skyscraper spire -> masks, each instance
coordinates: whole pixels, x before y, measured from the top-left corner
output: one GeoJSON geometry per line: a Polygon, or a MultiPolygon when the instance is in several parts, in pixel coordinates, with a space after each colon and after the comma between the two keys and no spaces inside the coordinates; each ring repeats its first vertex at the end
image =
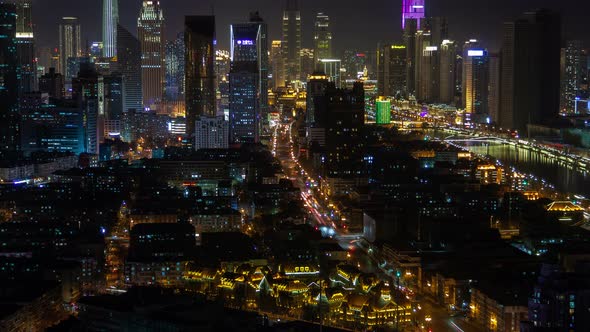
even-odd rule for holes
{"type": "Polygon", "coordinates": [[[118,6],[118,0],[103,0],[103,25],[102,29],[103,43],[104,46],[103,51],[103,56],[109,58],[115,57],[117,48],[116,42],[117,40],[117,24],[119,23],[118,6]]]}

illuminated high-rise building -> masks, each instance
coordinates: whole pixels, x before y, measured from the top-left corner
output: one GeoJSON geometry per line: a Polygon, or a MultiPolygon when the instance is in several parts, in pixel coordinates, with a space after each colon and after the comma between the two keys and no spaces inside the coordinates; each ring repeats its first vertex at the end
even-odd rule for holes
{"type": "Polygon", "coordinates": [[[119,22],[118,5],[118,0],[103,0],[102,34],[103,42],[103,56],[107,58],[112,58],[116,56],[117,47],[116,43],[117,39],[117,26],[119,22]]]}
{"type": "Polygon", "coordinates": [[[71,81],[71,78],[77,74],[68,71],[68,59],[73,58],[82,57],[81,28],[77,17],[63,17],[59,27],[59,39],[60,61],[60,67],[58,71],[64,75],[67,81],[71,81]]]}
{"type": "Polygon", "coordinates": [[[381,96],[392,96],[398,98],[405,98],[407,93],[407,72],[408,68],[407,63],[406,45],[386,44],[384,45],[380,45],[377,52],[377,80],[378,94],[381,96]]]}
{"type": "Polygon", "coordinates": [[[263,128],[263,124],[267,122],[268,112],[268,51],[267,26],[257,13],[252,13],[249,23],[235,24],[231,25],[231,68],[229,76],[230,142],[235,143],[258,142],[260,134],[263,128]]]}
{"type": "Polygon", "coordinates": [[[285,59],[284,67],[285,77],[289,82],[298,80],[302,77],[301,70],[300,52],[301,50],[301,17],[299,4],[299,0],[285,0],[285,7],[283,12],[282,27],[282,41],[283,55],[285,59]]]}
{"type": "Polygon", "coordinates": [[[282,42],[278,40],[274,40],[271,45],[270,56],[270,60],[272,76],[272,85],[274,89],[281,87],[285,85],[285,80],[284,63],[285,59],[283,55],[282,42]]]}
{"type": "Polygon", "coordinates": [[[19,134],[20,122],[18,108],[18,81],[17,77],[18,69],[18,60],[15,41],[17,20],[16,8],[15,4],[0,3],[0,35],[5,37],[0,39],[0,143],[0,150],[15,151],[19,149],[19,134]]]}
{"type": "Polygon", "coordinates": [[[195,121],[198,116],[204,116],[211,117],[216,116],[216,105],[215,72],[214,68],[215,56],[214,42],[215,42],[215,16],[186,16],[184,36],[185,40],[185,78],[186,121],[187,135],[194,136],[195,128],[195,121]]]}
{"type": "Polygon", "coordinates": [[[325,14],[320,12],[316,16],[314,27],[314,63],[316,64],[322,59],[328,59],[332,58],[332,34],[330,28],[330,21],[329,16],[325,14]]]}
{"type": "Polygon", "coordinates": [[[24,94],[37,90],[37,66],[35,53],[34,36],[32,17],[32,0],[17,0],[16,3],[17,15],[16,38],[16,42],[19,65],[19,96],[23,96],[24,94]]]}
{"type": "Polygon", "coordinates": [[[471,121],[477,123],[491,123],[491,119],[489,115],[488,104],[488,92],[489,60],[487,50],[479,48],[470,48],[466,49],[464,54],[463,71],[464,82],[463,99],[465,107],[465,113],[470,115],[471,121]]]}
{"type": "Polygon", "coordinates": [[[499,119],[500,95],[501,79],[500,74],[501,64],[500,53],[488,53],[489,60],[488,91],[488,112],[492,123],[498,123],[499,119]]]}
{"type": "Polygon", "coordinates": [[[142,100],[141,53],[141,46],[139,40],[126,29],[119,24],[117,27],[117,61],[118,71],[123,75],[123,89],[124,93],[123,100],[123,111],[127,112],[131,110],[141,110],[143,105],[142,100]]]}
{"type": "Polygon", "coordinates": [[[424,0],[402,0],[402,30],[405,30],[406,24],[409,19],[415,19],[417,23],[417,29],[421,29],[422,25],[421,26],[422,20],[425,16],[425,11],[424,0]]]}
{"type": "Polygon", "coordinates": [[[455,84],[456,58],[457,54],[456,43],[452,41],[444,39],[440,47],[440,85],[439,102],[446,104],[450,104],[454,101],[455,93],[455,84]]]}
{"type": "Polygon", "coordinates": [[[417,56],[416,49],[416,39],[418,28],[417,29],[418,19],[411,18],[406,20],[405,25],[403,32],[404,43],[406,47],[407,80],[407,91],[409,95],[415,95],[416,91],[416,79],[415,77],[417,56]]]}
{"type": "Polygon", "coordinates": [[[175,101],[184,100],[185,88],[185,58],[184,35],[183,33],[179,33],[176,39],[167,42],[165,52],[166,63],[165,88],[165,97],[167,101],[175,101]]]}
{"type": "Polygon", "coordinates": [[[390,124],[391,120],[391,102],[389,99],[385,98],[381,98],[377,100],[376,101],[376,124],[381,125],[383,125],[390,124]]]}
{"type": "Polygon", "coordinates": [[[141,44],[142,58],[142,96],[144,107],[150,107],[153,105],[159,104],[162,100],[165,78],[164,62],[165,58],[164,49],[164,18],[162,9],[159,0],[144,0],[140,12],[138,20],[138,38],[141,44]]]}
{"type": "Polygon", "coordinates": [[[525,13],[521,18],[513,22],[504,23],[504,28],[502,48],[501,90],[500,127],[515,129],[526,132],[528,124],[538,124],[557,116],[559,109],[560,68],[561,38],[561,19],[558,13],[548,10],[539,10],[525,13]]]}
{"type": "MultiPolygon", "coordinates": [[[[563,113],[570,114],[580,114],[582,107],[578,107],[579,101],[582,97],[582,85],[587,84],[588,78],[587,57],[582,40],[568,40],[563,51],[563,70],[561,78],[562,83],[561,92],[561,104],[560,109],[563,113]]],[[[586,106],[583,113],[587,110],[586,106]]]]}

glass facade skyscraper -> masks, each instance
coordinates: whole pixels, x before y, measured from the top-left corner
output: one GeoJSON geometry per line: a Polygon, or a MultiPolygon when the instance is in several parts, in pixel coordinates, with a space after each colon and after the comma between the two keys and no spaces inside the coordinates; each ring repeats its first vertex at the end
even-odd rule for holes
{"type": "Polygon", "coordinates": [[[70,81],[72,77],[76,75],[77,73],[68,72],[68,59],[80,57],[82,55],[81,32],[81,27],[77,17],[63,17],[59,29],[59,39],[60,65],[59,72],[63,74],[66,78],[66,81],[70,81]]]}
{"type": "Polygon", "coordinates": [[[285,57],[284,70],[285,79],[289,81],[289,82],[299,80],[301,79],[301,62],[300,58],[301,44],[301,17],[299,5],[299,0],[286,0],[286,5],[283,13],[282,26],[282,40],[283,56],[285,57]]]}
{"type": "Polygon", "coordinates": [[[138,38],[141,44],[141,66],[143,103],[145,107],[150,107],[161,102],[163,94],[165,78],[164,61],[164,18],[162,9],[158,0],[144,0],[142,6],[138,20],[138,38]]]}
{"type": "Polygon", "coordinates": [[[112,58],[116,56],[117,47],[116,43],[117,39],[117,26],[119,22],[118,5],[118,0],[103,0],[103,18],[102,27],[103,45],[104,45],[103,52],[103,56],[108,58],[112,58]]]}
{"type": "Polygon", "coordinates": [[[317,66],[318,61],[322,59],[332,59],[332,34],[330,28],[330,23],[329,16],[323,13],[317,13],[314,28],[315,26],[314,35],[314,62],[317,66]]]}
{"type": "Polygon", "coordinates": [[[0,150],[4,150],[15,151],[19,149],[19,130],[18,99],[18,65],[17,48],[15,43],[17,18],[16,8],[15,4],[0,3],[0,150]]]}
{"type": "Polygon", "coordinates": [[[139,40],[123,27],[120,25],[117,26],[117,61],[118,69],[123,77],[123,89],[124,92],[123,111],[136,110],[141,110],[143,105],[142,100],[141,60],[141,49],[139,40]]]}
{"type": "Polygon", "coordinates": [[[187,135],[194,136],[195,121],[198,116],[206,116],[211,117],[216,115],[216,108],[215,73],[214,69],[215,55],[214,43],[215,41],[215,16],[186,16],[185,19],[185,81],[186,93],[185,97],[186,103],[187,135]]]}

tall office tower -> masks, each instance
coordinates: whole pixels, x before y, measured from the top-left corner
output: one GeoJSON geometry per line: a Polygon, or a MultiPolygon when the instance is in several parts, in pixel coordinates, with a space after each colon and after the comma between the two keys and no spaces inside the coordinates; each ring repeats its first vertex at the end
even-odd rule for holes
{"type": "Polygon", "coordinates": [[[103,0],[102,34],[103,50],[102,55],[107,58],[114,58],[117,54],[117,27],[119,23],[118,0],[103,0]]]}
{"type": "Polygon", "coordinates": [[[578,109],[577,100],[581,99],[581,95],[582,85],[587,82],[588,77],[587,76],[588,71],[587,66],[587,58],[584,52],[583,42],[579,40],[571,40],[566,42],[566,46],[563,52],[563,72],[561,76],[562,85],[561,94],[561,101],[560,110],[565,113],[570,114],[579,114],[580,110],[578,109]]]}
{"type": "Polygon", "coordinates": [[[231,25],[231,68],[229,76],[230,112],[230,140],[232,144],[237,143],[258,142],[262,127],[264,117],[268,117],[268,57],[267,26],[257,14],[253,13],[249,23],[231,25]]]}
{"type": "Polygon", "coordinates": [[[285,57],[284,70],[285,79],[290,82],[293,81],[300,80],[302,76],[301,71],[300,50],[301,52],[301,18],[299,4],[299,0],[284,0],[286,1],[283,13],[282,26],[282,40],[283,56],[285,57]]]}
{"type": "Polygon", "coordinates": [[[18,81],[17,77],[18,69],[18,60],[15,41],[16,34],[17,14],[15,4],[0,3],[0,35],[5,37],[0,39],[0,150],[16,151],[19,150],[19,121],[20,123],[18,108],[18,81]]]}
{"type": "Polygon", "coordinates": [[[32,17],[32,0],[16,0],[17,16],[16,43],[19,65],[19,96],[23,96],[25,93],[29,93],[37,90],[37,67],[34,42],[34,37],[32,17]]]}
{"type": "Polygon", "coordinates": [[[425,102],[434,102],[438,101],[440,89],[439,83],[440,77],[439,48],[431,43],[432,38],[430,32],[426,31],[418,31],[416,35],[416,55],[415,78],[416,91],[415,95],[417,100],[425,102]]]}
{"type": "Polygon", "coordinates": [[[518,20],[504,24],[502,55],[500,127],[518,129],[522,132],[527,131],[527,124],[538,124],[556,117],[559,110],[559,89],[561,33],[561,20],[559,14],[549,10],[544,9],[536,11],[527,12],[518,20]]]}
{"type": "Polygon", "coordinates": [[[416,50],[416,37],[418,30],[417,26],[418,24],[418,20],[413,18],[405,20],[405,27],[403,33],[404,43],[406,47],[407,78],[407,91],[409,95],[415,95],[416,91],[416,80],[415,76],[417,59],[416,58],[417,53],[416,50]]]}
{"type": "Polygon", "coordinates": [[[491,123],[488,107],[488,91],[489,87],[488,83],[489,67],[489,60],[487,50],[478,48],[470,48],[466,50],[463,65],[464,85],[463,98],[465,105],[465,110],[466,116],[470,116],[471,122],[478,123],[491,123]]]}
{"type": "Polygon", "coordinates": [[[322,67],[316,65],[314,58],[314,49],[302,48],[300,52],[301,74],[302,75],[301,79],[306,80],[308,75],[311,75],[316,69],[322,67]]]}
{"type": "Polygon", "coordinates": [[[285,79],[284,64],[285,59],[282,50],[282,42],[277,40],[272,41],[270,53],[270,59],[272,75],[272,85],[274,89],[285,86],[285,79]]]}
{"type": "Polygon", "coordinates": [[[364,125],[364,90],[362,82],[356,82],[352,90],[337,89],[333,83],[329,83],[326,92],[327,103],[326,116],[326,146],[327,156],[326,160],[327,176],[334,178],[353,178],[361,175],[363,167],[362,168],[364,146],[361,132],[364,125]]]}
{"type": "Polygon", "coordinates": [[[440,49],[440,85],[439,102],[446,104],[450,104],[454,101],[455,91],[455,77],[456,45],[454,41],[447,40],[443,40],[440,49]]]}
{"type": "Polygon", "coordinates": [[[142,82],[142,96],[144,106],[149,107],[161,103],[164,89],[165,75],[164,62],[165,58],[164,51],[164,17],[159,0],[143,0],[142,7],[138,19],[138,38],[141,44],[142,60],[141,66],[142,82]]]}
{"type": "Polygon", "coordinates": [[[378,48],[377,61],[377,78],[378,96],[392,96],[396,98],[407,98],[407,72],[408,68],[407,63],[406,45],[386,44],[381,46],[378,48]]]}
{"type": "Polygon", "coordinates": [[[268,98],[269,80],[268,80],[270,65],[269,56],[268,33],[268,27],[257,11],[250,14],[249,25],[253,25],[258,27],[258,33],[256,42],[257,44],[257,56],[259,80],[258,86],[259,94],[259,104],[261,119],[261,133],[264,133],[268,129],[269,121],[269,103],[268,98]]]}
{"type": "Polygon", "coordinates": [[[496,53],[488,53],[489,60],[488,89],[488,108],[490,119],[492,123],[499,123],[500,92],[501,82],[500,72],[501,64],[500,54],[496,53]]]}
{"type": "Polygon", "coordinates": [[[185,84],[185,57],[184,34],[179,32],[176,39],[167,42],[165,50],[166,54],[165,59],[166,57],[165,94],[165,99],[169,101],[184,101],[185,90],[184,92],[185,84]]]}
{"type": "Polygon", "coordinates": [[[323,71],[315,71],[309,78],[307,83],[306,106],[306,127],[323,127],[325,122],[323,118],[326,115],[319,112],[318,111],[322,108],[317,105],[320,100],[325,97],[326,89],[328,85],[328,78],[323,71]]]}
{"type": "Polygon", "coordinates": [[[405,30],[408,20],[415,19],[417,23],[417,29],[421,29],[422,20],[425,16],[425,11],[424,0],[402,0],[402,30],[405,30]]]}
{"type": "Polygon", "coordinates": [[[99,154],[99,146],[104,137],[104,119],[105,115],[104,108],[105,93],[104,86],[104,78],[98,74],[94,63],[86,62],[80,64],[80,70],[77,76],[73,79],[72,86],[72,99],[76,100],[83,109],[84,115],[85,152],[93,154],[99,154]]]}
{"type": "Polygon", "coordinates": [[[214,68],[215,54],[214,46],[215,34],[215,16],[185,16],[185,55],[186,121],[187,135],[193,136],[195,131],[195,123],[197,116],[204,116],[211,117],[216,115],[216,97],[214,68]]]}
{"type": "Polygon", "coordinates": [[[143,109],[142,96],[141,63],[141,46],[139,40],[121,25],[117,25],[117,63],[118,71],[123,75],[123,88],[124,94],[123,107],[123,111],[138,110],[143,109]]]}
{"type": "Polygon", "coordinates": [[[59,46],[60,66],[58,71],[64,75],[67,81],[71,81],[71,78],[77,74],[68,71],[68,59],[73,58],[82,57],[81,28],[77,17],[63,17],[59,27],[59,46]]]}
{"type": "Polygon", "coordinates": [[[195,123],[195,143],[194,150],[207,149],[228,149],[229,128],[228,121],[225,120],[223,116],[217,116],[215,117],[198,117],[195,123]]]}
{"type": "Polygon", "coordinates": [[[332,58],[332,34],[330,28],[330,21],[329,16],[325,14],[320,12],[316,16],[314,27],[314,63],[316,64],[322,59],[328,59],[332,58]]]}

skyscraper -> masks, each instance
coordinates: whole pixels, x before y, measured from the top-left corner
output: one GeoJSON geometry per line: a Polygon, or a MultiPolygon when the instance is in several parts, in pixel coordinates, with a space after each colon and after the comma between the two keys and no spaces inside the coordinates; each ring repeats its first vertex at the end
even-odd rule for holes
{"type": "Polygon", "coordinates": [[[364,146],[361,132],[364,125],[364,90],[362,82],[356,82],[352,90],[337,89],[333,83],[329,83],[326,92],[327,103],[326,116],[326,146],[327,156],[326,160],[327,172],[327,176],[333,178],[353,178],[361,174],[363,167],[362,168],[364,146]]]}
{"type": "Polygon", "coordinates": [[[184,89],[185,85],[185,56],[184,35],[183,33],[179,33],[176,39],[167,42],[165,49],[166,66],[165,85],[165,99],[168,101],[184,101],[184,97],[185,93],[184,89]]]}
{"type": "Polygon", "coordinates": [[[443,40],[440,49],[440,87],[439,100],[441,103],[450,104],[454,101],[455,91],[455,70],[456,64],[455,64],[457,53],[455,42],[448,40],[443,40]]]}
{"type": "Polygon", "coordinates": [[[502,48],[501,93],[500,126],[519,130],[523,132],[527,130],[527,124],[538,124],[557,116],[559,108],[560,62],[561,34],[561,20],[559,14],[545,9],[525,13],[523,17],[513,22],[504,23],[504,28],[502,48]]]}
{"type": "Polygon", "coordinates": [[[17,51],[15,42],[17,19],[16,7],[14,4],[0,3],[0,35],[5,37],[0,39],[0,150],[15,151],[19,149],[19,128],[18,99],[18,78],[17,80],[18,64],[17,51]]]}
{"type": "Polygon", "coordinates": [[[402,0],[402,30],[405,30],[406,24],[409,19],[415,19],[417,23],[417,29],[421,29],[422,25],[421,24],[422,19],[425,17],[425,11],[424,0],[402,0]]]}
{"type": "Polygon", "coordinates": [[[117,63],[118,71],[123,75],[123,89],[124,93],[123,106],[123,111],[136,110],[141,110],[143,105],[142,100],[141,62],[141,48],[139,40],[121,25],[117,25],[117,63]]]}
{"type": "Polygon", "coordinates": [[[34,38],[32,16],[32,0],[16,0],[17,17],[16,42],[19,65],[19,96],[37,90],[37,69],[34,42],[34,38]]]}
{"type": "Polygon", "coordinates": [[[566,42],[566,46],[563,51],[563,67],[561,97],[561,111],[568,114],[579,114],[577,99],[581,99],[581,95],[582,85],[588,80],[587,73],[587,58],[584,52],[583,42],[580,40],[571,40],[566,42]]]}
{"type": "Polygon", "coordinates": [[[161,102],[163,94],[165,80],[164,59],[164,17],[159,0],[143,0],[142,5],[138,19],[138,38],[141,44],[142,60],[141,64],[142,84],[142,96],[144,106],[150,107],[161,102]]]}
{"type": "Polygon", "coordinates": [[[377,60],[377,80],[378,94],[381,96],[393,96],[397,98],[406,97],[407,91],[407,72],[408,68],[407,64],[406,45],[385,44],[380,46],[378,49],[377,60]]]}
{"type": "Polygon", "coordinates": [[[257,13],[252,13],[250,22],[241,24],[232,24],[231,29],[231,68],[229,76],[230,100],[230,143],[258,142],[262,129],[263,118],[268,116],[268,52],[267,27],[257,13]]]}
{"type": "Polygon", "coordinates": [[[316,16],[314,27],[314,62],[316,66],[320,59],[328,59],[332,58],[332,34],[330,28],[330,23],[329,16],[325,14],[320,12],[316,16]]]}
{"type": "Polygon", "coordinates": [[[116,56],[117,46],[117,27],[119,22],[118,5],[118,0],[103,0],[102,35],[103,40],[102,41],[104,46],[103,49],[103,56],[107,58],[112,58],[116,56]]]}
{"type": "Polygon", "coordinates": [[[406,19],[405,26],[403,33],[404,43],[406,47],[407,78],[407,91],[409,95],[416,95],[416,77],[415,77],[417,57],[416,48],[416,39],[418,28],[417,29],[418,20],[413,18],[406,19]]]}
{"type": "Polygon", "coordinates": [[[490,116],[491,122],[497,124],[499,121],[500,93],[501,82],[500,71],[501,60],[499,53],[488,53],[489,60],[488,91],[488,111],[490,116]]]}
{"type": "Polygon", "coordinates": [[[283,55],[285,58],[284,70],[285,74],[285,79],[290,82],[293,81],[300,80],[302,76],[301,71],[300,50],[301,52],[301,18],[299,4],[299,0],[284,0],[286,1],[283,13],[282,26],[282,41],[283,55]]]}
{"type": "Polygon", "coordinates": [[[270,59],[272,75],[272,85],[274,89],[284,86],[285,82],[284,62],[284,58],[282,50],[282,42],[278,40],[274,40],[272,43],[270,53],[270,59]]]}
{"type": "Polygon", "coordinates": [[[82,56],[81,32],[81,28],[77,17],[63,17],[60,25],[59,26],[59,39],[60,61],[60,65],[59,72],[65,75],[66,81],[69,81],[76,73],[72,73],[68,71],[68,59],[82,56]]]}
{"type": "Polygon", "coordinates": [[[197,116],[206,116],[211,117],[216,115],[216,101],[214,65],[215,57],[214,43],[215,37],[215,16],[185,16],[185,52],[186,120],[187,135],[194,136],[195,123],[197,116]]]}
{"type": "Polygon", "coordinates": [[[488,90],[489,60],[487,50],[479,48],[468,48],[464,55],[463,69],[464,81],[463,99],[465,104],[465,113],[470,115],[471,121],[477,123],[491,123],[488,107],[488,90]]]}

